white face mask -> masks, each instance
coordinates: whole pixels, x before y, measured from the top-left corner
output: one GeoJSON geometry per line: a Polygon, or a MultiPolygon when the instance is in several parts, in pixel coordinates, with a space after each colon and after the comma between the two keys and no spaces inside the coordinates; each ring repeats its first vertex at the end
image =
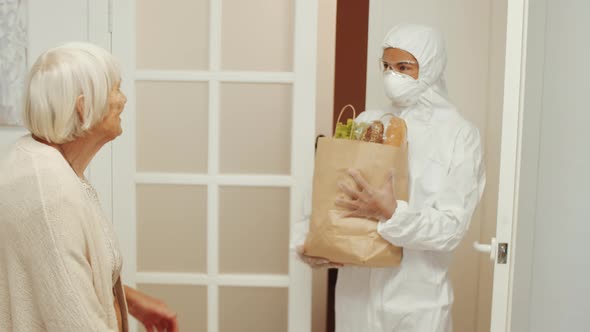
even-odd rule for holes
{"type": "Polygon", "coordinates": [[[401,107],[407,107],[415,105],[424,91],[422,86],[419,81],[408,75],[389,70],[384,72],[383,76],[385,92],[387,96],[392,102],[394,106],[401,107]]]}

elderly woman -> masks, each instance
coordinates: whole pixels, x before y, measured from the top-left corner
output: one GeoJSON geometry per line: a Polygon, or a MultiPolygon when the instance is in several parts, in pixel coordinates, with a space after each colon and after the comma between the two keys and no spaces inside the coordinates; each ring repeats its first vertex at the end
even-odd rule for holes
{"type": "MultiPolygon", "coordinates": [[[[384,40],[380,62],[385,92],[392,102],[388,110],[363,112],[355,121],[369,122],[395,114],[407,122],[408,132],[410,179],[409,202],[396,199],[391,178],[381,187],[371,187],[357,170],[350,170],[350,174],[357,184],[356,188],[340,184],[345,197],[336,202],[348,215],[375,220],[381,237],[404,250],[401,266],[392,268],[368,268],[348,266],[340,267],[336,292],[336,332],[370,331],[375,332],[452,332],[451,312],[453,294],[448,271],[453,252],[467,232],[472,215],[479,201],[485,185],[480,134],[477,128],[462,117],[447,97],[443,74],[446,63],[444,40],[440,33],[429,27],[417,25],[401,25],[391,30],[384,40]]],[[[302,260],[314,267],[334,265],[324,259],[304,256],[299,248],[302,260]]]]}
{"type": "Polygon", "coordinates": [[[40,56],[30,71],[27,86],[24,114],[25,125],[31,133],[18,141],[0,168],[0,331],[57,331],[61,332],[102,331],[128,331],[127,311],[144,324],[149,331],[177,331],[176,315],[161,302],[122,284],[121,278],[122,258],[112,225],[103,214],[96,192],[84,177],[84,171],[99,150],[122,133],[120,117],[127,99],[120,89],[121,82],[120,71],[114,58],[106,51],[94,45],[78,43],[50,49],[40,56]]]}

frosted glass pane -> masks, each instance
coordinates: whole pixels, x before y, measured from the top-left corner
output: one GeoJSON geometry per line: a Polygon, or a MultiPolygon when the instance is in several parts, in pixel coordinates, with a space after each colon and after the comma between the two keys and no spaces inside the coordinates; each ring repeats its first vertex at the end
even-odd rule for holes
{"type": "Polygon", "coordinates": [[[137,19],[137,47],[136,52],[138,69],[201,70],[208,70],[209,58],[209,0],[174,0],[170,1],[150,0],[136,1],[137,19]]]}
{"type": "MultiPolygon", "coordinates": [[[[139,290],[159,299],[164,301],[173,311],[177,313],[177,320],[180,331],[201,332],[207,332],[207,288],[202,286],[167,285],[141,284],[137,286],[139,290]]],[[[145,331],[142,326],[138,331],[145,331]]]]}
{"type": "Polygon", "coordinates": [[[220,221],[219,227],[220,235],[220,272],[225,273],[235,273],[288,274],[289,217],[290,192],[288,188],[234,187],[220,187],[220,209],[219,213],[220,221]]]}
{"type": "Polygon", "coordinates": [[[148,82],[137,82],[136,86],[137,92],[137,171],[183,172],[206,173],[207,168],[208,126],[208,87],[206,83],[183,82],[148,82]]]}
{"type": "Polygon", "coordinates": [[[291,152],[292,101],[292,86],[287,84],[263,84],[229,83],[221,85],[220,146],[220,168],[222,173],[283,174],[290,174],[291,152]]]}
{"type": "Polygon", "coordinates": [[[172,272],[206,272],[206,255],[207,189],[203,186],[161,185],[137,185],[137,263],[139,271],[172,272]]]}
{"type": "Polygon", "coordinates": [[[293,66],[294,24],[294,7],[293,0],[224,0],[222,18],[222,69],[227,70],[260,71],[292,71],[293,66]]]}
{"type": "Polygon", "coordinates": [[[288,290],[281,288],[257,288],[235,287],[221,287],[219,291],[220,317],[219,332],[279,332],[288,330],[288,290]]]}

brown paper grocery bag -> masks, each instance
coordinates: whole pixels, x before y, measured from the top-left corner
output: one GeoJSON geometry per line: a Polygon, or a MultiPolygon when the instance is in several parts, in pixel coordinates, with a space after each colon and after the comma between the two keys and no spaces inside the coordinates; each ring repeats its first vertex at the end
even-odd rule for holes
{"type": "Polygon", "coordinates": [[[382,238],[377,231],[377,222],[359,218],[342,218],[342,210],[335,206],[335,199],[344,195],[338,187],[338,182],[343,180],[354,183],[347,173],[348,168],[358,169],[370,185],[380,187],[385,183],[390,169],[395,169],[395,192],[398,199],[408,200],[408,162],[407,145],[401,148],[388,145],[344,139],[320,138],[316,155],[313,183],[312,212],[309,232],[304,247],[306,255],[325,258],[337,263],[371,267],[388,267],[400,265],[402,257],[402,248],[396,247],[382,238]]]}

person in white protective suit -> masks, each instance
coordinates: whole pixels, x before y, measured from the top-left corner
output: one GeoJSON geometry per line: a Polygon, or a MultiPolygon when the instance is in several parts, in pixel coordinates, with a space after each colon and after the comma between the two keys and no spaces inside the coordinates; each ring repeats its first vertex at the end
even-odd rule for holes
{"type": "MultiPolygon", "coordinates": [[[[401,266],[392,268],[368,268],[348,266],[340,267],[336,289],[336,332],[452,332],[451,310],[453,294],[448,271],[452,258],[452,253],[467,232],[472,215],[481,197],[485,184],[481,140],[478,129],[462,117],[448,99],[443,74],[447,62],[443,35],[430,27],[415,25],[402,25],[394,28],[388,33],[382,45],[383,51],[381,62],[385,91],[392,102],[387,111],[364,111],[355,121],[366,122],[381,119],[386,124],[390,118],[383,116],[388,113],[401,117],[407,122],[408,131],[410,178],[409,202],[396,200],[391,181],[382,187],[373,188],[365,182],[361,174],[355,170],[348,171],[359,186],[354,188],[341,184],[346,199],[340,199],[335,203],[353,215],[375,220],[380,235],[393,244],[404,248],[401,266]]],[[[305,221],[299,224],[299,230],[293,239],[293,247],[297,247],[301,259],[312,267],[334,266],[338,265],[319,258],[304,256],[301,249],[309,223],[305,221]]]]}

